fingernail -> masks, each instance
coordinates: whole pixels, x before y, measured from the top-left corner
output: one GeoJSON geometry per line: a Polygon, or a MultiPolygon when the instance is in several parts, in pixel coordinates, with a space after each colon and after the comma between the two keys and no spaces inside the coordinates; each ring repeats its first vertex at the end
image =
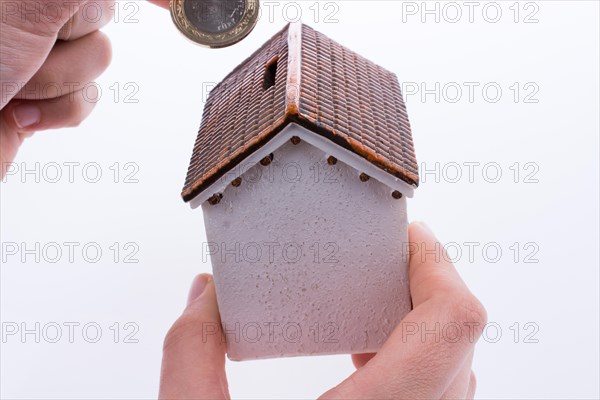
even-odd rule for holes
{"type": "Polygon", "coordinates": [[[40,122],[41,118],[41,113],[40,108],[36,106],[31,104],[23,104],[16,106],[13,110],[13,115],[16,125],[20,128],[26,128],[34,125],[40,122]]]}
{"type": "Polygon", "coordinates": [[[188,305],[195,300],[201,295],[212,278],[211,275],[205,274],[200,274],[194,278],[193,282],[188,295],[188,299],[187,303],[188,305]]]}

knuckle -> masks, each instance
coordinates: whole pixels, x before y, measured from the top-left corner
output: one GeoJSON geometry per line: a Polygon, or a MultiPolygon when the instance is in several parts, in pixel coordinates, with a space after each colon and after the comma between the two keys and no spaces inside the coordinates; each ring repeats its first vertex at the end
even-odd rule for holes
{"type": "Polygon", "coordinates": [[[55,1],[49,0],[25,0],[20,3],[16,13],[9,13],[3,21],[17,27],[22,31],[39,36],[49,38],[55,36],[68,17],[68,10],[55,1]]]}
{"type": "Polygon", "coordinates": [[[470,294],[462,294],[458,296],[455,296],[454,300],[449,303],[447,307],[447,311],[451,321],[466,326],[473,326],[480,329],[487,324],[487,313],[483,305],[476,297],[469,293],[470,294]]]}

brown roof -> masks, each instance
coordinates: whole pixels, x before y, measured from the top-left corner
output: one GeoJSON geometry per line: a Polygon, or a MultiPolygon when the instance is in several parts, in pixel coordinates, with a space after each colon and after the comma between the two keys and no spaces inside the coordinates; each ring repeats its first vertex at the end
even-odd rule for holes
{"type": "Polygon", "coordinates": [[[212,90],[204,109],[203,118],[195,145],[182,195],[185,201],[189,201],[266,143],[291,122],[295,122],[321,135],[366,159],[378,167],[410,184],[417,186],[419,178],[409,121],[397,77],[392,73],[358,55],[305,25],[291,24],[278,33],[232,72],[212,90]]]}

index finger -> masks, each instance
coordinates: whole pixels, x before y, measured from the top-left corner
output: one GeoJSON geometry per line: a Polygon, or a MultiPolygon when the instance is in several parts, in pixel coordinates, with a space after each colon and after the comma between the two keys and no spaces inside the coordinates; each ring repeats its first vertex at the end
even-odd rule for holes
{"type": "Polygon", "coordinates": [[[149,2],[164,8],[169,10],[170,2],[169,0],[146,0],[149,2]]]}

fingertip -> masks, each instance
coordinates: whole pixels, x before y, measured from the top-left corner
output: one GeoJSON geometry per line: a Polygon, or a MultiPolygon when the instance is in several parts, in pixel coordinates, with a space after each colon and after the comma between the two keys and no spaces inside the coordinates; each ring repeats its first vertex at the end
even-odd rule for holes
{"type": "Polygon", "coordinates": [[[412,222],[409,226],[409,236],[410,238],[412,232],[413,233],[428,236],[436,240],[437,240],[433,231],[429,226],[428,224],[423,221],[414,221],[416,222],[412,222]]]}
{"type": "Polygon", "coordinates": [[[409,248],[410,257],[409,266],[409,276],[411,296],[415,307],[432,297],[437,293],[442,293],[456,292],[456,290],[463,290],[465,286],[457,271],[442,245],[428,225],[423,222],[415,222],[409,225],[409,248]]]}
{"type": "Polygon", "coordinates": [[[201,316],[205,320],[220,326],[221,323],[216,294],[216,290],[213,276],[209,274],[200,274],[194,278],[188,296],[188,303],[183,313],[184,315],[201,316]]]}
{"type": "Polygon", "coordinates": [[[44,130],[41,124],[44,119],[44,112],[43,107],[39,107],[36,102],[17,100],[13,100],[3,109],[1,110],[4,124],[3,128],[16,133],[15,137],[19,138],[19,146],[27,138],[31,136],[38,130],[44,130]]]}
{"type": "Polygon", "coordinates": [[[201,274],[194,278],[190,291],[189,297],[193,299],[169,330],[164,340],[163,349],[163,361],[161,371],[160,398],[228,398],[227,380],[225,370],[226,341],[221,326],[216,297],[216,293],[212,277],[208,274],[201,274]]]}
{"type": "Polygon", "coordinates": [[[35,103],[29,102],[31,103],[26,103],[16,104],[12,109],[12,116],[14,124],[18,129],[28,129],[36,125],[40,122],[42,117],[42,113],[39,107],[35,103]]]}
{"type": "Polygon", "coordinates": [[[199,297],[200,297],[205,290],[207,285],[212,282],[212,275],[208,274],[199,274],[194,278],[191,286],[189,291],[187,303],[189,306],[193,302],[199,297]]]}
{"type": "Polygon", "coordinates": [[[87,45],[89,49],[93,49],[94,53],[93,56],[95,60],[97,66],[99,66],[100,72],[105,71],[111,63],[113,54],[111,41],[108,35],[101,31],[96,31],[87,35],[91,43],[87,45]]]}
{"type": "Polygon", "coordinates": [[[359,354],[353,354],[351,355],[352,361],[356,369],[357,368],[358,369],[362,367],[368,363],[373,357],[375,357],[376,353],[363,353],[359,354]]]}
{"type": "Polygon", "coordinates": [[[159,6],[163,8],[168,9],[170,8],[170,1],[168,0],[148,0],[148,2],[159,6]]]}
{"type": "Polygon", "coordinates": [[[408,250],[410,258],[409,267],[409,277],[412,277],[418,267],[422,264],[426,263],[428,254],[430,259],[437,260],[439,255],[439,243],[433,232],[425,222],[419,221],[411,223],[408,228],[409,240],[408,250]]]}

